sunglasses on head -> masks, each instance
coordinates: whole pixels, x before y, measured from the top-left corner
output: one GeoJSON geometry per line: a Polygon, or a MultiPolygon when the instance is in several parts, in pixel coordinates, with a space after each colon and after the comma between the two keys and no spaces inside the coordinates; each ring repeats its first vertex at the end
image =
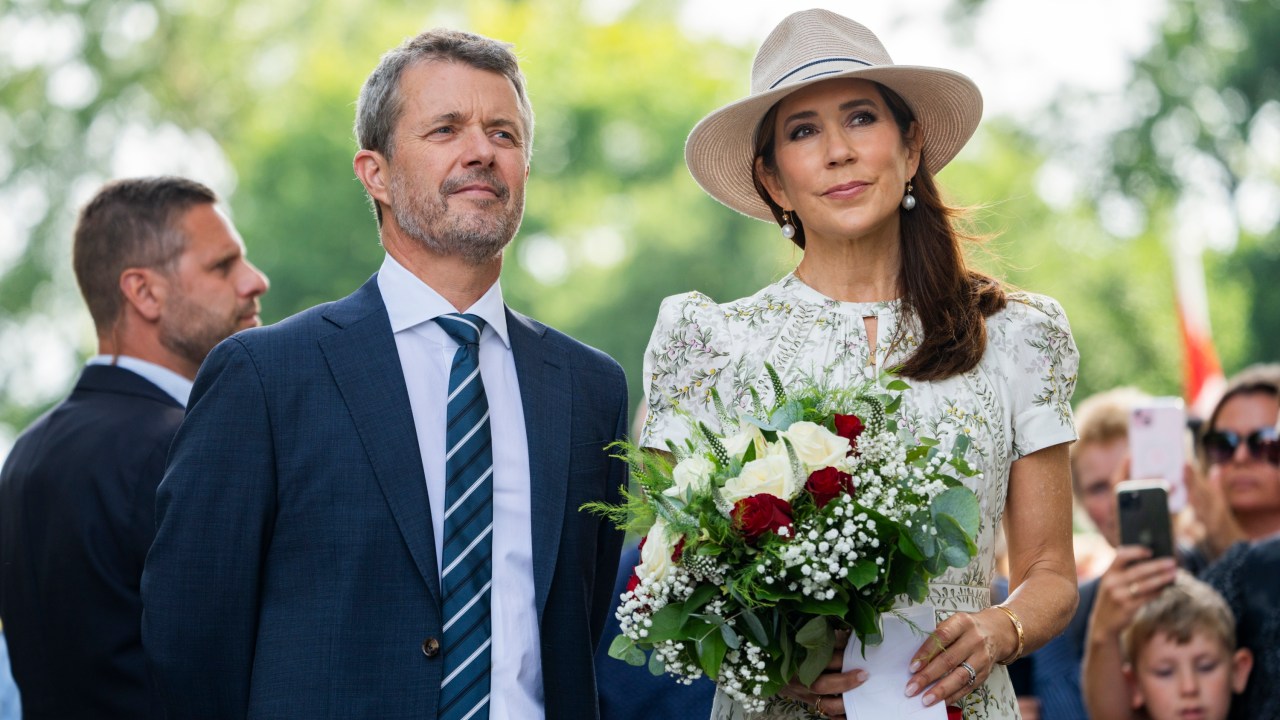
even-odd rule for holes
{"type": "Polygon", "coordinates": [[[1280,465],[1280,442],[1276,428],[1266,427],[1255,431],[1244,437],[1232,431],[1218,430],[1207,433],[1202,442],[1207,458],[1212,465],[1231,461],[1242,443],[1246,446],[1249,455],[1252,459],[1265,461],[1280,465]]]}

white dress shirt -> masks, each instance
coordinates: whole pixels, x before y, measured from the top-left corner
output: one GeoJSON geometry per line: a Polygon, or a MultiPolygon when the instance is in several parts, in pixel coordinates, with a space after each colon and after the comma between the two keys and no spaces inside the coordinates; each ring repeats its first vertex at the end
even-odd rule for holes
{"type": "Polygon", "coordinates": [[[85,365],[113,365],[134,372],[158,387],[186,408],[193,385],[193,381],[169,369],[150,362],[126,355],[100,355],[89,358],[85,365]]]}
{"type": "MultiPolygon", "coordinates": [[[[523,410],[500,285],[496,283],[466,312],[480,317],[487,323],[479,342],[479,365],[490,411],[493,463],[493,508],[491,618],[492,646],[490,718],[497,720],[525,720],[545,717],[538,627],[533,576],[529,455],[523,410]]],[[[446,409],[450,370],[458,345],[433,319],[459,310],[387,254],[378,274],[378,286],[387,308],[409,396],[427,485],[438,569],[442,559],[445,500],[446,409]]]]}

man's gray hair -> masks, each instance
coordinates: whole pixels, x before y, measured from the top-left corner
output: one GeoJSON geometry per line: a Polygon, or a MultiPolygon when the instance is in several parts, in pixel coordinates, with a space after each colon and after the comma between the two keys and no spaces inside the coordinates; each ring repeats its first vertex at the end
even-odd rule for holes
{"type": "Polygon", "coordinates": [[[524,150],[527,161],[532,151],[534,118],[525,83],[511,44],[460,31],[439,28],[426,31],[384,54],[379,64],[365,81],[357,102],[355,133],[361,149],[379,152],[389,160],[394,153],[393,131],[403,111],[403,98],[400,91],[400,79],[405,69],[419,62],[428,61],[459,62],[478,69],[499,73],[511,81],[518,96],[520,118],[524,132],[524,150]]]}

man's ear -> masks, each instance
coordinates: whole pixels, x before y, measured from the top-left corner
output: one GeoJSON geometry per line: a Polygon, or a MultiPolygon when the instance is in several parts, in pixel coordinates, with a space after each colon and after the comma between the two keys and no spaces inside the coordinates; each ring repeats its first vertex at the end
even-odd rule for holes
{"type": "Polygon", "coordinates": [[[390,206],[388,188],[389,178],[387,172],[389,163],[380,152],[361,149],[353,158],[353,169],[368,194],[377,202],[385,206],[390,206]]]}
{"type": "Polygon", "coordinates": [[[756,174],[774,202],[786,211],[794,207],[790,201],[784,187],[775,174],[771,172],[765,167],[763,158],[757,157],[755,161],[756,174]]]}
{"type": "Polygon", "coordinates": [[[1233,654],[1232,661],[1232,670],[1231,681],[1232,691],[1237,694],[1243,692],[1247,684],[1253,665],[1253,656],[1250,650],[1246,648],[1240,648],[1233,654]]]}
{"type": "Polygon", "coordinates": [[[132,308],[139,315],[150,322],[159,321],[165,301],[170,290],[169,279],[163,274],[152,268],[127,268],[121,274],[119,281],[119,288],[126,304],[132,308]]]}

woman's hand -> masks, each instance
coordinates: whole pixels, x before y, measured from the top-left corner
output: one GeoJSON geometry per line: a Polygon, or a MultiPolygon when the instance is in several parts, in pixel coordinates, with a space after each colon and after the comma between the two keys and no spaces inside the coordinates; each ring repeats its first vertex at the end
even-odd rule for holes
{"type": "Polygon", "coordinates": [[[1082,691],[1089,716],[1095,720],[1132,720],[1137,717],[1130,705],[1130,689],[1122,672],[1124,661],[1120,637],[1123,630],[1129,626],[1140,608],[1172,581],[1176,572],[1176,562],[1171,558],[1150,559],[1151,550],[1140,546],[1122,546],[1117,548],[1115,560],[1099,580],[1096,599],[1091,615],[1081,673],[1082,691]]]}
{"type": "Polygon", "coordinates": [[[1174,558],[1149,559],[1152,553],[1148,548],[1140,546],[1122,546],[1116,549],[1115,559],[1099,580],[1098,593],[1089,623],[1090,636],[1099,640],[1118,638],[1121,632],[1131,624],[1138,610],[1157,596],[1175,577],[1177,566],[1174,558]]]}
{"type": "Polygon", "coordinates": [[[844,652],[849,640],[849,633],[845,631],[837,631],[834,652],[824,671],[811,686],[806,686],[794,679],[780,690],[780,694],[806,706],[813,713],[837,720],[843,720],[847,717],[842,694],[861,685],[867,680],[867,671],[860,669],[842,673],[844,652]]]}
{"type": "Polygon", "coordinates": [[[924,691],[923,704],[928,707],[940,701],[957,705],[962,698],[985,681],[998,660],[1009,657],[1018,649],[1017,632],[1008,616],[998,609],[989,608],[979,613],[956,613],[940,624],[930,638],[925,641],[916,653],[909,668],[914,674],[909,680],[905,691],[908,696],[915,696],[924,691]]]}

